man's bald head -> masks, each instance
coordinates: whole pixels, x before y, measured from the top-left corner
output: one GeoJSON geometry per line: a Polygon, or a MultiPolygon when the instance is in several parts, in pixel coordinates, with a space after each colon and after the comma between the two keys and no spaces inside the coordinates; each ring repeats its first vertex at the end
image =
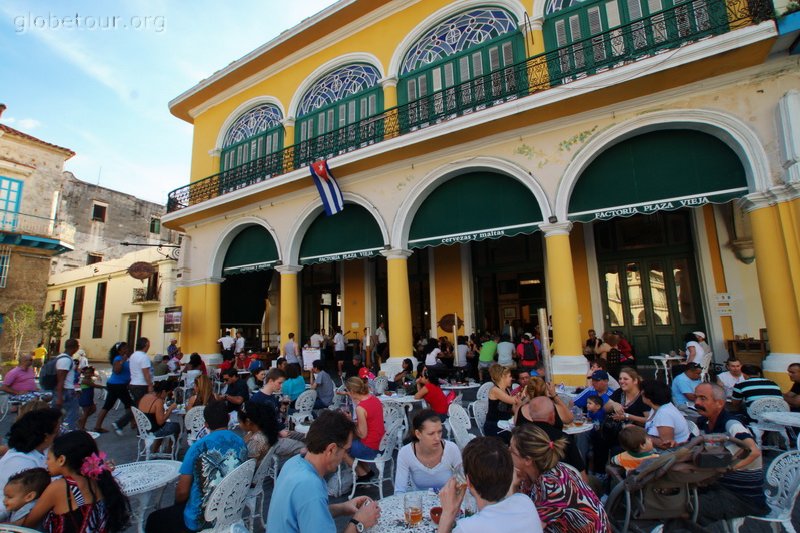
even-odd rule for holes
{"type": "Polygon", "coordinates": [[[543,422],[553,425],[555,422],[555,409],[552,400],[545,396],[538,396],[529,401],[529,414],[533,422],[543,422]]]}

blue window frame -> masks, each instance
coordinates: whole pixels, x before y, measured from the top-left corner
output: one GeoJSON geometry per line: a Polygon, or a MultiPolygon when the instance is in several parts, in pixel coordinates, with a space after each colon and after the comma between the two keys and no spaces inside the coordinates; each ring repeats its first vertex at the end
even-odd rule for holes
{"type": "Polygon", "coordinates": [[[0,176],[0,230],[13,231],[16,229],[23,188],[23,183],[22,181],[0,176]]]}

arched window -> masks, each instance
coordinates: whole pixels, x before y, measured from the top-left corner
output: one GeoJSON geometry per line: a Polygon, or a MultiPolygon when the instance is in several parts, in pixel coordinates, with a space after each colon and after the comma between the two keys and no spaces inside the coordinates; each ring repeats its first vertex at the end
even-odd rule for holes
{"type": "Polygon", "coordinates": [[[378,83],[381,76],[376,68],[367,64],[352,64],[337,69],[323,76],[312,87],[308,89],[301,99],[297,112],[296,138],[299,143],[354,123],[383,111],[382,89],[378,83]]]}
{"type": "Polygon", "coordinates": [[[649,55],[663,48],[674,48],[687,41],[727,31],[727,17],[724,3],[719,0],[600,0],[585,2],[578,0],[548,0],[545,5],[544,37],[547,50],[559,49],[559,57],[556,68],[551,67],[551,79],[555,84],[566,75],[592,72],[596,69],[612,65],[622,56],[630,57],[649,55]]]}
{"type": "Polygon", "coordinates": [[[227,170],[254,160],[281,149],[283,140],[282,115],[280,110],[273,104],[261,104],[250,109],[243,114],[230,126],[223,140],[221,159],[221,170],[227,170]]]}
{"type": "Polygon", "coordinates": [[[450,17],[429,30],[412,45],[401,62],[398,95],[401,104],[420,100],[419,105],[409,110],[409,121],[424,120],[428,113],[437,113],[480,104],[487,97],[503,97],[517,92],[520,88],[513,73],[512,65],[524,59],[525,54],[523,37],[513,16],[503,9],[491,7],[473,9],[450,17]],[[448,89],[493,72],[497,74],[463,86],[462,90],[448,89]],[[432,102],[424,101],[425,97],[443,90],[448,94],[432,102]]]}

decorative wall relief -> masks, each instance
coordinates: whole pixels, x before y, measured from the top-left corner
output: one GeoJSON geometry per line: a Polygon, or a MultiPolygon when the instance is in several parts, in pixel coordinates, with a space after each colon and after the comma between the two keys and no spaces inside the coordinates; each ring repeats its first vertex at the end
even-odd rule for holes
{"type": "Polygon", "coordinates": [[[559,151],[571,151],[572,147],[578,144],[582,144],[593,135],[598,128],[596,124],[592,129],[583,131],[559,143],[559,151]]]}

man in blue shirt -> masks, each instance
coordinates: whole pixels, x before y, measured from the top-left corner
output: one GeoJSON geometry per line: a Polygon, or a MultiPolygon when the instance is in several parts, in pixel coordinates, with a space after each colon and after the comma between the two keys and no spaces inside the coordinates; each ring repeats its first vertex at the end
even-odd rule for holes
{"type": "Polygon", "coordinates": [[[691,362],[686,364],[685,371],[681,374],[674,378],[671,387],[673,402],[679,409],[688,409],[688,402],[694,402],[695,398],[695,389],[701,382],[700,378],[701,372],[701,365],[691,362]]]}
{"type": "Polygon", "coordinates": [[[324,410],[311,426],[305,440],[308,451],[305,457],[297,455],[285,463],[273,490],[267,517],[267,531],[278,531],[288,533],[336,533],[333,516],[348,515],[353,516],[344,533],[360,533],[376,524],[380,515],[379,505],[363,495],[339,504],[329,504],[327,488],[324,476],[336,472],[351,445],[355,427],[353,421],[341,412],[324,410]]]}
{"type": "Polygon", "coordinates": [[[588,387],[581,392],[581,394],[574,399],[573,404],[584,410],[586,409],[587,401],[589,397],[596,395],[602,398],[604,404],[607,402],[613,392],[608,386],[609,380],[609,376],[607,372],[603,370],[595,370],[591,376],[591,387],[588,387]]]}
{"type": "Polygon", "coordinates": [[[213,401],[204,408],[204,417],[210,433],[193,444],[186,453],[179,471],[180,475],[176,489],[174,505],[154,512],[148,517],[145,529],[146,533],[175,533],[187,531],[200,531],[211,526],[204,519],[205,504],[216,486],[223,478],[247,459],[246,445],[241,437],[227,429],[229,418],[225,402],[221,401],[213,401]]]}

